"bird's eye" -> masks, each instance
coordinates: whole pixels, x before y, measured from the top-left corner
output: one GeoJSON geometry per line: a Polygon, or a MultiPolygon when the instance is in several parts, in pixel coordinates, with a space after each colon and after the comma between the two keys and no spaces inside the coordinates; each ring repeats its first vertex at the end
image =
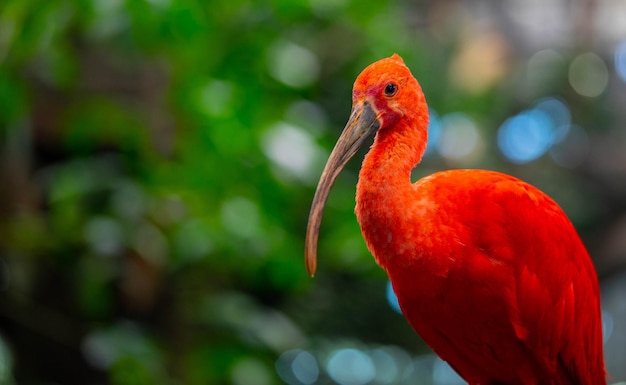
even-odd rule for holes
{"type": "Polygon", "coordinates": [[[388,83],[385,88],[384,91],[385,95],[388,96],[394,96],[397,91],[397,86],[393,83],[388,83]]]}

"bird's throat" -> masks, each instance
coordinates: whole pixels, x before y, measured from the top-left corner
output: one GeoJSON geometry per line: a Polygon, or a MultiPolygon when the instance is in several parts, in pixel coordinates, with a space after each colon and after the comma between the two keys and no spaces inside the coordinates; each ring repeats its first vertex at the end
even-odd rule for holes
{"type": "Polygon", "coordinates": [[[412,234],[406,233],[411,226],[403,226],[402,221],[411,220],[409,204],[414,202],[415,189],[411,181],[411,171],[420,161],[425,149],[426,139],[426,129],[407,126],[401,121],[394,127],[388,127],[378,132],[373,145],[364,160],[359,176],[356,194],[356,207],[355,212],[364,237],[369,249],[374,256],[378,264],[385,268],[387,264],[386,256],[392,255],[401,257],[405,253],[408,242],[412,234]]]}

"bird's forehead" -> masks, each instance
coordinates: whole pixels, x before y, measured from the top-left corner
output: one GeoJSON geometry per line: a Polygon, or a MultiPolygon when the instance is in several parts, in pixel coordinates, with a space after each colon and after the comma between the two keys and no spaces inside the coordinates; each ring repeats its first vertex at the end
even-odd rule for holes
{"type": "Polygon", "coordinates": [[[390,81],[394,81],[401,84],[405,83],[407,79],[411,77],[410,71],[399,56],[395,54],[392,57],[386,58],[373,63],[364,69],[357,78],[354,84],[353,91],[353,95],[357,96],[365,94],[369,92],[374,92],[377,88],[385,85],[390,81]]]}

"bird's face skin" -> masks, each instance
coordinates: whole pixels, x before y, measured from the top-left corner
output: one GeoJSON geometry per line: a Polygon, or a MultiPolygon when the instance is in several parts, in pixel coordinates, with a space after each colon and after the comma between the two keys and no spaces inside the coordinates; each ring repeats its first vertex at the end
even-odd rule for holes
{"type": "Polygon", "coordinates": [[[356,80],[353,89],[353,109],[361,104],[369,105],[375,113],[381,129],[394,126],[406,113],[415,102],[415,88],[417,84],[402,60],[397,54],[377,62],[364,69],[356,80]]]}
{"type": "Polygon", "coordinates": [[[365,142],[378,131],[392,127],[405,116],[410,109],[403,107],[422,99],[421,89],[400,57],[395,54],[389,58],[378,61],[366,68],[359,76],[355,82],[353,89],[353,103],[351,115],[326,164],[318,184],[310,212],[306,235],[305,262],[308,273],[313,276],[316,268],[317,242],[324,206],[333,184],[340,173],[348,162],[365,142]]]}

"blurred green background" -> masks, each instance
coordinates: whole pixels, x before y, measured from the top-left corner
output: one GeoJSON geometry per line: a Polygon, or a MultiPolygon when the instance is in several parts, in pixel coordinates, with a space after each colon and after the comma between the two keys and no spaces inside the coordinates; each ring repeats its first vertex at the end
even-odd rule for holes
{"type": "Polygon", "coordinates": [[[399,53],[421,83],[432,110],[431,139],[426,157],[415,171],[415,178],[446,168],[471,167],[501,170],[531,182],[555,198],[575,223],[595,262],[602,284],[607,363],[613,382],[626,381],[626,107],[626,3],[615,1],[395,1],[361,2],[345,0],[272,1],[230,0],[2,0],[0,10],[0,384],[211,384],[266,385],[456,384],[462,382],[430,352],[394,308],[386,277],[368,254],[353,214],[355,185],[361,154],[349,165],[332,192],[321,229],[319,270],[315,279],[307,277],[302,260],[304,231],[315,185],[326,157],[350,113],[352,83],[362,68],[380,58],[399,53]]]}

